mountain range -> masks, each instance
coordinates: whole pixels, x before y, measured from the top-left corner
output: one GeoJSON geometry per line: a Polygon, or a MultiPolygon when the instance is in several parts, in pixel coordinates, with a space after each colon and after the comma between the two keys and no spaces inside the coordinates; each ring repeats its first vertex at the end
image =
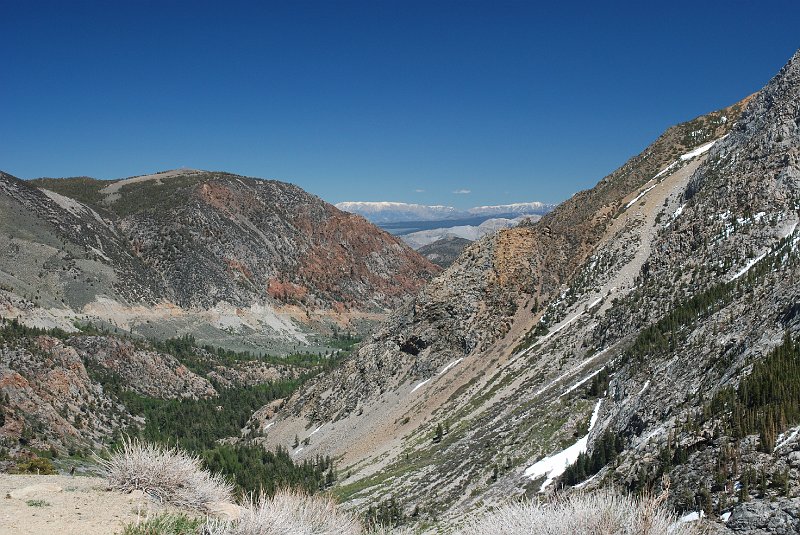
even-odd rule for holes
{"type": "MultiPolygon", "coordinates": [[[[444,270],[359,215],[347,213],[291,185],[216,172],[183,169],[108,182],[87,178],[22,180],[0,173],[0,317],[0,358],[0,468],[11,458],[102,448],[137,430],[165,440],[189,440],[170,433],[173,426],[215,447],[205,462],[236,464],[253,451],[290,458],[293,468],[317,472],[312,486],[330,491],[349,509],[375,514],[376,507],[426,533],[453,531],[466,514],[518,500],[554,499],[613,486],[631,494],[659,496],[687,522],[701,521],[711,534],[790,534],[800,530],[800,50],[764,88],[734,104],[671,127],[615,171],[556,207],[526,204],[535,216],[466,244],[444,270]],[[333,352],[269,358],[222,348],[311,348],[328,335],[333,352]],[[365,336],[356,347],[349,332],[358,330],[365,336]]],[[[366,210],[381,225],[458,220],[466,215],[448,207],[363,203],[342,208],[366,210]]],[[[509,207],[476,207],[475,218],[509,214],[509,207]]]]}
{"type": "Polygon", "coordinates": [[[336,207],[344,211],[360,215],[377,224],[408,222],[463,220],[470,220],[484,218],[513,218],[523,215],[542,215],[553,209],[554,205],[540,202],[528,202],[489,206],[479,206],[463,210],[459,210],[451,206],[418,204],[398,202],[384,202],[349,201],[336,203],[336,207]]]}
{"type": "Polygon", "coordinates": [[[716,520],[715,529],[727,533],[792,533],[800,528],[798,475],[800,467],[798,374],[800,323],[798,298],[800,182],[800,52],[761,91],[729,107],[672,127],[591,190],[579,192],[535,223],[499,231],[467,247],[455,262],[400,308],[338,368],[303,385],[274,417],[265,420],[267,445],[289,447],[298,460],[321,454],[335,457],[346,476],[336,492],[355,506],[399,497],[426,520],[456,519],[467,511],[569,487],[589,489],[613,484],[633,492],[669,492],[668,503],[691,520],[706,515],[716,520]]]}
{"type": "Polygon", "coordinates": [[[434,263],[446,268],[469,243],[503,228],[513,227],[524,221],[536,221],[544,214],[552,210],[555,205],[538,202],[514,203],[512,204],[474,207],[466,210],[458,210],[450,206],[413,204],[396,202],[343,202],[336,205],[340,209],[363,216],[382,228],[400,237],[406,243],[434,263]]]}
{"type": "Polygon", "coordinates": [[[320,346],[333,330],[362,332],[411,295],[440,270],[396,238],[357,216],[348,214],[291,184],[216,172],[182,169],[111,181],[82,178],[22,180],[0,172],[0,295],[5,317],[18,317],[33,325],[75,331],[75,322],[92,323],[148,337],[162,338],[188,333],[205,342],[241,349],[284,352],[295,346],[320,346]]]}

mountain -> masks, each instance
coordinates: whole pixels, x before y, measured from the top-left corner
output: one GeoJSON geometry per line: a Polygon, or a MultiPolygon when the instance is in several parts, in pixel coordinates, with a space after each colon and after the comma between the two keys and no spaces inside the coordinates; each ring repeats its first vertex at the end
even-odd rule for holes
{"type": "Polygon", "coordinates": [[[267,445],[290,448],[297,460],[325,454],[340,459],[338,495],[356,507],[394,497],[422,523],[461,516],[465,511],[568,487],[591,488],[613,484],[635,493],[668,490],[668,503],[690,519],[707,513],[721,533],[788,533],[800,530],[800,364],[800,235],[800,51],[762,90],[730,107],[670,128],[647,148],[589,190],[578,193],[533,224],[502,230],[467,247],[456,261],[399,309],[340,367],[305,384],[268,423],[267,445]]]}
{"type": "Polygon", "coordinates": [[[112,181],[85,178],[22,180],[0,172],[0,300],[6,317],[20,317],[31,325],[75,330],[74,322],[90,322],[148,337],[165,338],[189,332],[202,341],[237,349],[287,351],[298,345],[317,346],[334,331],[362,331],[415,292],[440,269],[360,216],[348,214],[291,184],[224,173],[182,169],[112,181]]]}
{"type": "MultiPolygon", "coordinates": [[[[459,210],[453,207],[437,205],[412,204],[399,202],[373,202],[349,201],[337,203],[336,207],[341,210],[360,215],[377,224],[408,222],[417,222],[463,220],[471,220],[494,217],[502,217],[513,218],[522,215],[542,215],[553,209],[554,205],[538,202],[517,203],[504,205],[472,207],[466,210],[459,210]]],[[[478,224],[482,221],[477,221],[473,224],[478,224]]]]}
{"type": "Polygon", "coordinates": [[[460,238],[471,242],[497,230],[514,226],[527,219],[534,221],[553,209],[554,205],[537,202],[530,202],[491,206],[480,206],[461,211],[448,206],[432,206],[394,202],[342,202],[335,205],[342,210],[361,215],[390,232],[401,237],[403,241],[416,250],[433,244],[442,240],[444,256],[436,256],[438,266],[447,267],[452,261],[457,250],[453,248],[455,243],[462,243],[462,249],[465,242],[455,242],[451,238],[460,238]]]}
{"type": "Polygon", "coordinates": [[[433,242],[423,246],[417,250],[420,254],[432,262],[444,268],[446,268],[456,260],[461,253],[472,241],[456,236],[448,235],[433,242]]]}
{"type": "Polygon", "coordinates": [[[541,216],[533,215],[531,216],[521,216],[515,219],[499,218],[495,218],[487,219],[478,225],[460,225],[422,230],[398,235],[403,239],[403,241],[417,251],[422,247],[433,243],[444,238],[453,237],[461,238],[470,241],[474,241],[486,235],[497,231],[501,229],[515,226],[526,220],[535,221],[541,216]]]}
{"type": "Polygon", "coordinates": [[[515,203],[502,205],[486,206],[479,206],[468,209],[467,212],[472,215],[482,215],[500,217],[498,216],[519,215],[543,215],[553,209],[555,205],[538,202],[525,202],[521,203],[515,203]]]}
{"type": "Polygon", "coordinates": [[[380,202],[352,201],[338,202],[335,206],[341,210],[362,216],[374,223],[383,223],[403,221],[434,221],[458,218],[460,212],[453,207],[438,205],[427,205],[385,201],[380,202]]]}

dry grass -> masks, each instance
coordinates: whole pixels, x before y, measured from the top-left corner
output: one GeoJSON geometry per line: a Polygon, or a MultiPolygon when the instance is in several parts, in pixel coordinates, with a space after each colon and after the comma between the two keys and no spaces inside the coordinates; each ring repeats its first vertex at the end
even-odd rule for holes
{"type": "Polygon", "coordinates": [[[591,493],[576,494],[543,503],[528,502],[508,504],[484,515],[471,518],[456,532],[460,535],[515,535],[523,533],[527,535],[568,535],[579,534],[616,535],[694,535],[700,532],[694,523],[676,523],[676,517],[664,508],[662,497],[638,499],[623,495],[613,490],[607,489],[591,493]]]}
{"type": "Polygon", "coordinates": [[[358,519],[349,513],[337,510],[336,505],[328,496],[309,496],[299,491],[285,490],[277,493],[272,497],[262,496],[257,500],[253,500],[244,506],[241,517],[236,521],[212,521],[206,525],[204,533],[208,535],[356,535],[363,533],[363,529],[358,519]]]}
{"type": "Polygon", "coordinates": [[[121,449],[113,454],[109,459],[98,459],[111,488],[127,492],[140,490],[164,502],[181,507],[203,510],[210,504],[216,502],[231,502],[233,487],[219,475],[210,473],[203,468],[200,459],[177,448],[169,448],[145,443],[135,439],[125,439],[121,449]]]}
{"type": "MultiPolygon", "coordinates": [[[[510,503],[485,514],[468,517],[455,532],[459,535],[569,535],[575,534],[602,535],[698,535],[701,528],[695,523],[677,523],[676,517],[664,507],[666,492],[659,496],[639,499],[624,495],[611,488],[590,493],[562,495],[549,502],[510,503]]],[[[211,503],[232,502],[232,487],[219,475],[214,475],[203,469],[200,459],[183,451],[126,439],[121,449],[107,459],[98,459],[112,488],[124,491],[140,490],[165,502],[182,507],[205,510],[211,503]]],[[[206,535],[361,535],[366,533],[359,519],[353,514],[337,509],[335,502],[328,496],[320,495],[310,496],[297,490],[284,490],[271,497],[263,495],[244,504],[237,520],[207,520],[197,532],[206,535]]],[[[370,535],[411,534],[412,530],[387,530],[376,530],[370,535]]],[[[191,532],[194,526],[180,526],[191,532]]]]}

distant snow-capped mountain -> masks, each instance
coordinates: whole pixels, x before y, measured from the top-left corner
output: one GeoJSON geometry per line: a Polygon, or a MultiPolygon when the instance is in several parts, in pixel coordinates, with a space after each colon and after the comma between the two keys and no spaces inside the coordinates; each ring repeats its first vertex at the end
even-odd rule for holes
{"type": "Polygon", "coordinates": [[[543,215],[553,209],[555,205],[535,201],[531,202],[525,202],[500,205],[480,206],[471,208],[466,211],[473,215],[494,215],[506,214],[529,215],[543,215]]]}
{"type": "Polygon", "coordinates": [[[398,202],[386,202],[349,201],[337,203],[335,206],[341,210],[360,215],[374,223],[390,223],[410,221],[438,221],[464,219],[484,216],[488,218],[506,215],[514,217],[522,215],[542,215],[550,211],[555,205],[538,202],[529,202],[501,205],[473,207],[466,210],[459,210],[453,207],[440,205],[428,205],[398,202]]]}
{"type": "Polygon", "coordinates": [[[431,221],[456,218],[461,213],[452,207],[439,205],[427,205],[397,202],[369,202],[353,201],[337,203],[335,206],[341,210],[362,216],[374,223],[384,223],[402,221],[431,221]]]}
{"type": "Polygon", "coordinates": [[[519,224],[522,220],[529,219],[535,221],[542,217],[538,215],[531,215],[529,216],[520,216],[514,219],[502,218],[491,218],[484,221],[478,225],[461,225],[428,229],[400,235],[403,240],[414,249],[418,250],[423,247],[445,238],[459,238],[471,241],[477,240],[486,235],[501,229],[513,227],[519,224]]]}

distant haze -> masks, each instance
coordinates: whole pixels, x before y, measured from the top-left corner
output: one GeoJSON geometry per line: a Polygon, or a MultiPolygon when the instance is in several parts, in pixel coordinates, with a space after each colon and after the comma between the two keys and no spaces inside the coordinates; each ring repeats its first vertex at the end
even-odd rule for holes
{"type": "Polygon", "coordinates": [[[337,203],[336,207],[344,211],[361,215],[372,222],[380,224],[404,222],[417,222],[479,219],[502,216],[542,215],[553,209],[555,205],[534,201],[500,205],[471,207],[465,210],[459,210],[451,206],[418,204],[398,202],[390,202],[349,201],[337,203]]]}

